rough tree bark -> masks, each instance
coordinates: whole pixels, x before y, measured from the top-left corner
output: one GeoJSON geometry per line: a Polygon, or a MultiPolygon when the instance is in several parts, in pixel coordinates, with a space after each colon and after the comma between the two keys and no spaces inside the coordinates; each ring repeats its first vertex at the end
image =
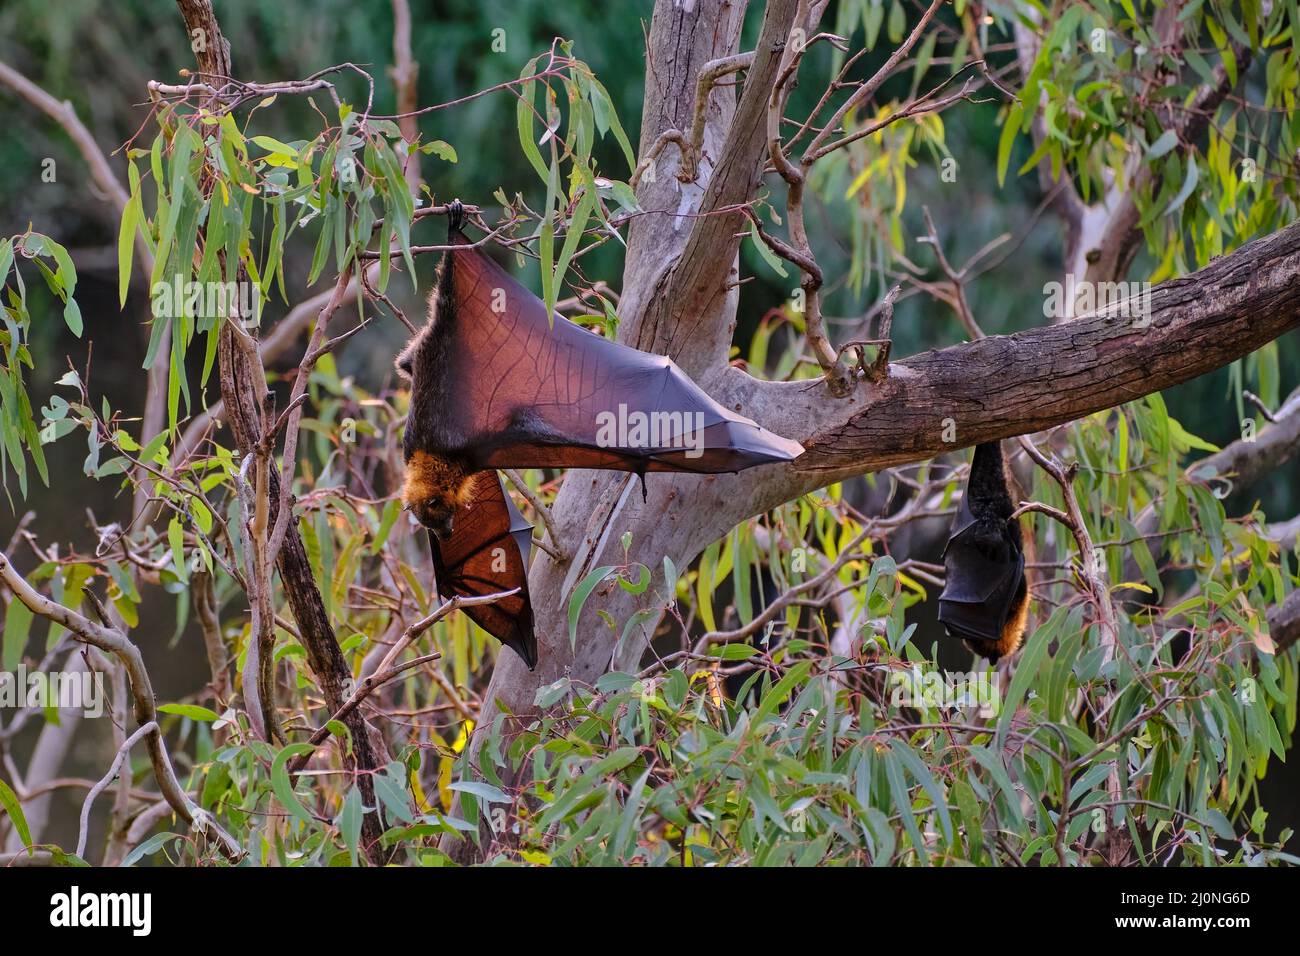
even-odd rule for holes
{"type": "MultiPolygon", "coordinates": [[[[552,511],[563,545],[574,557],[564,565],[539,552],[530,571],[540,662],[533,673],[512,653],[499,656],[470,751],[474,756],[501,706],[526,722],[538,690],[563,677],[589,684],[610,668],[632,669],[647,646],[653,623],[630,636],[615,660],[617,636],[598,621],[597,608],[625,622],[643,601],[610,584],[596,589],[580,618],[576,648],[569,647],[567,611],[573,588],[594,567],[622,562],[621,534],[633,532],[630,558],[657,570],[665,554],[682,568],[736,523],[839,480],[984,442],[1036,431],[1150,394],[1224,365],[1300,325],[1300,224],[1250,244],[1190,276],[1164,283],[1152,292],[1151,315],[1141,326],[1113,311],[920,354],[890,365],[888,377],[878,385],[862,380],[846,398],[833,398],[822,382],[767,383],[756,380],[725,361],[734,324],[738,214],[720,211],[753,198],[764,161],[763,110],[781,49],[798,5],[794,0],[770,0],[738,108],[727,88],[713,90],[706,130],[706,157],[696,182],[682,183],[671,175],[671,148],[660,155],[660,175],[637,190],[643,208],[678,212],[640,217],[629,233],[619,336],[622,341],[669,354],[717,399],[779,434],[803,441],[808,453],[789,465],[765,466],[734,476],[650,475],[645,504],[635,479],[622,475],[572,470],[566,477],[552,511]],[[955,422],[957,441],[944,442],[944,419],[955,422]]],[[[641,156],[667,128],[687,129],[694,99],[693,75],[710,59],[735,53],[744,4],[712,0],[689,4],[657,0],[649,39],[641,156]]],[[[475,853],[468,842],[445,839],[442,847],[463,861],[475,853]]]]}

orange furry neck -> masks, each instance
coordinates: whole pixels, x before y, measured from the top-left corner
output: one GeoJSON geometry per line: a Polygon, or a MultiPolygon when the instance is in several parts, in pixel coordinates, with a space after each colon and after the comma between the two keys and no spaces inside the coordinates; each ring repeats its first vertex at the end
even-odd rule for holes
{"type": "Polygon", "coordinates": [[[459,463],[421,451],[415,451],[408,461],[403,483],[402,494],[403,503],[407,508],[433,500],[454,508],[464,504],[472,498],[475,476],[469,473],[459,463]]]}
{"type": "Polygon", "coordinates": [[[1013,606],[1003,627],[1000,637],[997,641],[973,641],[968,643],[977,653],[995,662],[1015,653],[1021,644],[1027,629],[1029,602],[1029,589],[1027,579],[1024,589],[1013,606]]]}
{"type": "Polygon", "coordinates": [[[1021,643],[1026,630],[1029,606],[1027,581],[1024,593],[1017,605],[1013,607],[1004,626],[1001,639],[998,643],[998,652],[1000,656],[1006,656],[1015,652],[1021,643]]]}

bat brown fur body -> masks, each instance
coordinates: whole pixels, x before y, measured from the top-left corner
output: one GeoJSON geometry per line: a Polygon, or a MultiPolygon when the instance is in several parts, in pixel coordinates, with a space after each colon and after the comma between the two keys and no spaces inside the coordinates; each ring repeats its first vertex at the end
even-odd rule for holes
{"type": "Polygon", "coordinates": [[[1013,654],[1019,647],[1023,639],[1027,625],[1029,605],[1027,583],[1022,581],[1017,599],[1003,628],[1001,637],[995,642],[969,642],[976,652],[994,662],[1005,656],[1013,654]]]}

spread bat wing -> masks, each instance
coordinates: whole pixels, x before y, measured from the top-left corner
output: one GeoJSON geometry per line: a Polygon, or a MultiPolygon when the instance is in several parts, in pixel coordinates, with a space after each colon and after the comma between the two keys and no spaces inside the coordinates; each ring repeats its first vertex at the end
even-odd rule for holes
{"type": "Polygon", "coordinates": [[[496,603],[466,609],[472,619],[516,651],[532,668],[537,656],[526,578],[530,533],[497,478],[478,477],[466,502],[448,491],[457,476],[503,468],[596,468],[636,472],[734,472],[764,463],[788,461],[803,453],[802,445],[776,435],[716,403],[670,359],[618,344],[556,315],[460,231],[460,214],[454,213],[427,324],[399,359],[398,367],[412,378],[411,405],[403,440],[409,475],[421,475],[411,486],[413,501],[456,501],[449,540],[431,539],[440,594],[482,595],[518,587],[521,593],[496,603]]]}
{"type": "Polygon", "coordinates": [[[1000,447],[996,442],[977,446],[969,480],[957,512],[943,556],[946,573],[945,586],[939,598],[939,618],[952,636],[965,640],[975,651],[994,660],[1015,650],[1025,629],[1028,593],[1019,524],[1011,519],[1013,510],[1007,490],[1000,447]]]}
{"type": "Polygon", "coordinates": [[[412,417],[408,424],[408,458],[414,448],[460,460],[471,470],[507,467],[581,467],[634,471],[732,472],[768,462],[789,461],[803,452],[802,445],[774,434],[716,403],[670,359],[618,344],[547,311],[544,304],[453,226],[440,274],[430,325],[414,345],[412,417]]]}
{"type": "Polygon", "coordinates": [[[478,597],[518,588],[520,592],[493,603],[463,608],[473,621],[518,653],[531,670],[538,662],[532,610],[527,587],[527,571],[531,552],[532,528],[518,511],[495,471],[476,474],[471,497],[456,511],[453,534],[445,541],[429,533],[438,593],[444,600],[457,596],[478,597]]]}

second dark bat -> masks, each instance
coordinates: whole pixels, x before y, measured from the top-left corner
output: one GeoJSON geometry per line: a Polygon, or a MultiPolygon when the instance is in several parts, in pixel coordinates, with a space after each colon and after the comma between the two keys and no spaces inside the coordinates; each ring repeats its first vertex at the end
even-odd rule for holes
{"type": "Polygon", "coordinates": [[[946,581],[939,600],[939,618],[950,635],[963,639],[971,649],[994,662],[1016,651],[1027,627],[1028,589],[1025,573],[1022,537],[1019,521],[1011,517],[1014,510],[1008,490],[1001,444],[993,442],[976,446],[966,489],[956,513],[944,554],[946,581]]]}

